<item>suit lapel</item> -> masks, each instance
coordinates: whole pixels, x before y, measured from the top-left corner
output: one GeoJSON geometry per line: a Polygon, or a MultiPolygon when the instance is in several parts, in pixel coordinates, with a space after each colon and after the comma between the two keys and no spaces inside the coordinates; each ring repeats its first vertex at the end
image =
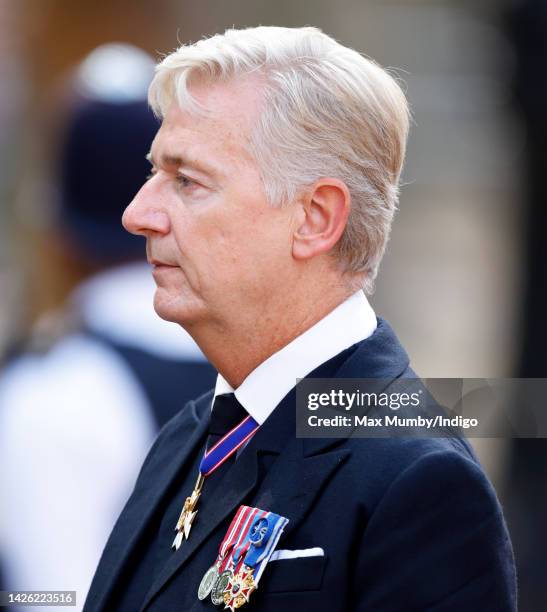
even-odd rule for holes
{"type": "Polygon", "coordinates": [[[105,548],[95,575],[85,607],[86,611],[106,609],[106,603],[115,585],[116,578],[121,574],[124,565],[133,549],[137,546],[140,537],[174,479],[181,470],[185,468],[194,449],[199,444],[208,424],[208,414],[204,407],[210,404],[212,394],[208,394],[198,404],[188,405],[180,414],[170,431],[165,433],[166,438],[164,442],[151,457],[149,465],[144,465],[142,469],[161,474],[161,478],[139,478],[141,485],[137,485],[120,516],[105,548]],[[180,446],[183,440],[187,441],[180,446]]]}
{"type": "Polygon", "coordinates": [[[255,506],[266,510],[270,510],[286,517],[290,520],[284,530],[283,538],[298,527],[305,518],[326,483],[348,458],[352,452],[348,449],[340,449],[315,456],[307,457],[305,447],[302,440],[293,439],[270,471],[254,502],[255,506]]]}

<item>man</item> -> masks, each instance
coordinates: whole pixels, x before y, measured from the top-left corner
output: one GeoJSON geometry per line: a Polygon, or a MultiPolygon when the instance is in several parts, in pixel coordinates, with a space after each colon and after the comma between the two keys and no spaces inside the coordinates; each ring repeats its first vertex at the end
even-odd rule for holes
{"type": "Polygon", "coordinates": [[[395,81],[379,67],[315,29],[260,28],[230,31],[176,51],[161,62],[149,92],[149,101],[164,121],[151,147],[152,175],[123,214],[124,226],[132,233],[144,235],[156,285],[155,311],[188,330],[219,373],[215,390],[187,405],[162,431],[144,464],[133,493],[108,542],[86,602],[85,610],[211,610],[225,563],[230,562],[223,603],[235,610],[240,603],[257,610],[515,610],[515,578],[511,546],[496,496],[467,444],[458,439],[297,439],[295,435],[295,382],[301,377],[394,379],[413,376],[405,353],[387,323],[375,317],[361,288],[370,291],[385,247],[395,207],[408,127],[406,99],[395,81]],[[288,520],[276,551],[264,570],[256,592],[248,593],[258,575],[247,554],[270,533],[255,522],[245,537],[242,514],[251,510],[276,521],[288,520]],[[253,428],[233,446],[216,472],[208,461],[250,423],[253,428]],[[235,580],[246,567],[252,567],[250,583],[235,580]]]}

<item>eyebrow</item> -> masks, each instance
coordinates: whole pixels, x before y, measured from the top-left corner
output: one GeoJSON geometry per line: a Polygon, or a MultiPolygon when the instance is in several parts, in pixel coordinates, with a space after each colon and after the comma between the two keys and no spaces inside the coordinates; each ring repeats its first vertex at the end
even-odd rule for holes
{"type": "MultiPolygon", "coordinates": [[[[173,167],[185,167],[192,168],[209,176],[214,177],[222,173],[218,169],[213,166],[206,163],[190,161],[190,160],[180,155],[162,154],[160,158],[160,163],[162,166],[173,167]]],[[[146,155],[146,159],[154,166],[157,166],[151,152],[146,155]]]]}

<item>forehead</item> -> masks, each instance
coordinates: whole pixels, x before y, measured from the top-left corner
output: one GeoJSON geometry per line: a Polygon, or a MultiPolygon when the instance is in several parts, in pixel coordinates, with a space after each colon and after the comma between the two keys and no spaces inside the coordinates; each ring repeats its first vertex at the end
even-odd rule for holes
{"type": "Polygon", "coordinates": [[[180,157],[225,165],[233,165],[253,161],[247,149],[253,123],[260,111],[261,99],[261,88],[257,86],[256,79],[247,79],[225,83],[196,83],[189,87],[190,93],[204,109],[203,113],[183,109],[175,102],[171,105],[166,113],[161,126],[152,145],[151,152],[155,161],[161,156],[180,157]]]}

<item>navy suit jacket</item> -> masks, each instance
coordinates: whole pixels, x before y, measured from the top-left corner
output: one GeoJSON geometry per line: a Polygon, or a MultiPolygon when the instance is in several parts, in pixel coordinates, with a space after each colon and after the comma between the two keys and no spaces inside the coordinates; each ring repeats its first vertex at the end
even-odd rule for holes
{"type": "MultiPolygon", "coordinates": [[[[496,494],[466,441],[453,438],[298,439],[295,434],[294,388],[272,413],[210,496],[205,488],[191,536],[171,557],[155,578],[144,600],[135,601],[135,610],[184,612],[215,609],[210,600],[198,601],[197,588],[207,566],[213,564],[219,543],[239,505],[251,505],[286,516],[290,520],[277,548],[289,549],[324,548],[325,556],[289,559],[270,562],[247,608],[265,612],[318,611],[413,611],[496,612],[516,610],[515,569],[510,541],[496,494]],[[269,455],[269,468],[265,474],[259,469],[260,459],[269,455]]],[[[106,546],[85,604],[85,612],[112,610],[109,601],[121,582],[128,585],[128,557],[139,554],[141,537],[166,496],[170,484],[185,470],[203,437],[209,421],[212,392],[187,405],[164,427],[145,461],[134,490],[106,546]]],[[[408,358],[388,324],[380,319],[375,334],[319,367],[311,376],[322,377],[395,379],[415,376],[409,366],[408,358]]]]}

